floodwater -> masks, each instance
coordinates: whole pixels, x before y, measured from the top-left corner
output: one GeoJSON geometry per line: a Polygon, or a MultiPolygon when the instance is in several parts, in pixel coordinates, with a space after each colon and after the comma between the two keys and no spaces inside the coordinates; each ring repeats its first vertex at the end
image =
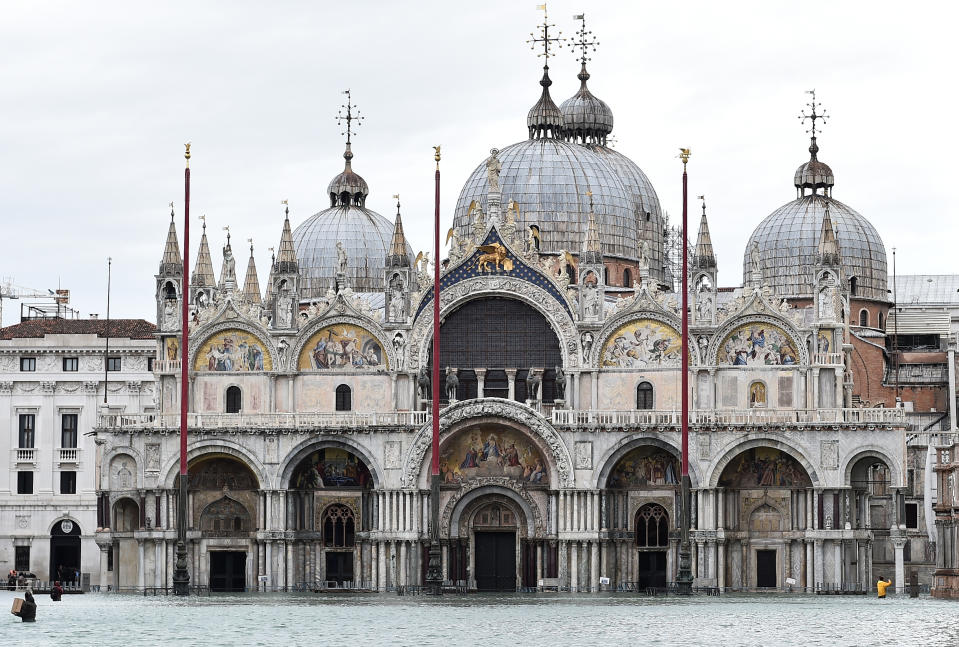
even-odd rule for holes
{"type": "MultiPolygon", "coordinates": [[[[0,621],[0,644],[24,646],[134,645],[254,645],[290,647],[296,645],[414,645],[557,646],[562,645],[726,645],[745,646],[796,645],[959,645],[959,602],[900,596],[881,601],[872,596],[840,597],[805,595],[728,595],[720,597],[647,598],[628,595],[498,594],[399,597],[392,594],[216,594],[189,598],[145,597],[129,594],[91,593],[80,595],[64,595],[61,603],[53,603],[47,595],[38,595],[37,623],[28,625],[11,615],[0,621]]],[[[11,607],[14,592],[0,592],[0,606],[11,607]]]]}

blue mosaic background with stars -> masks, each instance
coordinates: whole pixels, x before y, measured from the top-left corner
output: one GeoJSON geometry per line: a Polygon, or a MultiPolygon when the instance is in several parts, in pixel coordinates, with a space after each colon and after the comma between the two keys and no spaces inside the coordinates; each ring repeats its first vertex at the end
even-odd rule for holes
{"type": "MultiPolygon", "coordinates": [[[[440,280],[440,289],[444,290],[453,286],[460,282],[471,278],[483,276],[500,276],[523,280],[544,290],[556,299],[573,319],[573,314],[566,299],[556,287],[554,283],[539,271],[525,263],[513,254],[509,247],[504,244],[494,226],[482,244],[487,245],[498,243],[503,244],[507,252],[507,257],[513,261],[513,270],[509,271],[495,269],[490,272],[478,272],[478,258],[484,253],[478,249],[465,261],[461,262],[454,270],[443,275],[440,280]]],[[[432,301],[434,291],[430,290],[424,297],[417,309],[416,316],[418,317],[425,307],[432,301]]]]}

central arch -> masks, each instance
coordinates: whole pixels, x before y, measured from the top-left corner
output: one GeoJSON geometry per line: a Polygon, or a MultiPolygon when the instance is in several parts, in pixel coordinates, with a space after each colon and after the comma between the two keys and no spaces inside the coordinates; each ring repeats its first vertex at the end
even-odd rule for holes
{"type": "MultiPolygon", "coordinates": [[[[479,425],[484,423],[502,425],[529,434],[541,448],[548,463],[546,467],[549,479],[549,488],[568,487],[573,486],[573,472],[572,459],[563,440],[545,418],[528,407],[512,401],[493,398],[458,402],[442,410],[440,421],[441,442],[465,427],[479,425]]],[[[428,476],[425,461],[432,439],[431,423],[426,423],[418,432],[410,444],[403,470],[401,481],[405,487],[415,487],[422,477],[424,488],[428,476]]]]}

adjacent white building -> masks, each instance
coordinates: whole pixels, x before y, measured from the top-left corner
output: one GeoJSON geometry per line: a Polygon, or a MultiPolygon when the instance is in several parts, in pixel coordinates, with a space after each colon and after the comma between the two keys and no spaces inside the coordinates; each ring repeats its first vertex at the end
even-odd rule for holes
{"type": "Polygon", "coordinates": [[[77,572],[91,574],[91,584],[99,584],[101,555],[93,536],[102,523],[101,493],[97,490],[98,448],[91,433],[99,412],[105,409],[115,413],[144,413],[154,410],[152,363],[156,348],[153,324],[141,319],[108,320],[50,318],[31,319],[0,329],[0,457],[7,461],[6,473],[0,479],[0,567],[5,573],[12,569],[33,572],[39,580],[58,579],[75,580],[77,572]]]}

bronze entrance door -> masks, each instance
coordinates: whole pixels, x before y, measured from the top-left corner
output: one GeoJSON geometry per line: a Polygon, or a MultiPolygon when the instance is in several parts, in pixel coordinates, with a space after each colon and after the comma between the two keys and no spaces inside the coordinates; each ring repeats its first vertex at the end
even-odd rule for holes
{"type": "Polygon", "coordinates": [[[209,582],[210,590],[214,592],[241,592],[245,591],[246,552],[234,551],[210,551],[210,578],[209,582]]]}
{"type": "Polygon", "coordinates": [[[762,588],[773,588],[777,586],[776,567],[776,550],[756,550],[756,586],[762,588]]]}
{"type": "Polygon", "coordinates": [[[331,552],[327,551],[325,560],[326,564],[326,575],[325,580],[328,582],[335,582],[340,585],[345,582],[353,582],[353,552],[331,552]]]}
{"type": "Polygon", "coordinates": [[[478,591],[516,591],[516,532],[475,532],[475,577],[478,591]]]}
{"type": "Polygon", "coordinates": [[[638,558],[638,588],[665,588],[667,583],[667,555],[666,551],[640,551],[638,558]]]}

